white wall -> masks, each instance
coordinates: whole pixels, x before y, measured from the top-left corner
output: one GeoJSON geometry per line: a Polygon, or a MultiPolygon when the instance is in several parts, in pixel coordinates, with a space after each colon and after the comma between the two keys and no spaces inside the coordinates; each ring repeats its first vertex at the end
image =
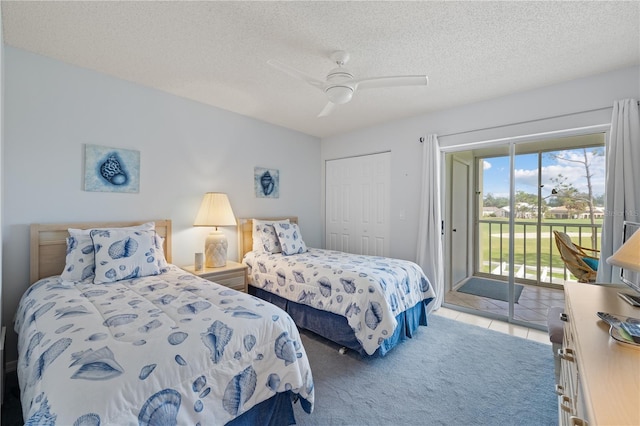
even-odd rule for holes
{"type": "Polygon", "coordinates": [[[613,100],[628,98],[640,98],[640,68],[632,67],[603,74],[451,109],[378,126],[322,140],[322,160],[326,160],[390,150],[392,158],[391,175],[391,256],[411,260],[416,260],[416,252],[421,169],[421,150],[420,137],[432,133],[442,135],[465,132],[459,135],[439,137],[441,147],[451,149],[456,146],[474,142],[576,128],[610,122],[613,100]]]}
{"type": "MultiPolygon", "coordinates": [[[[16,305],[29,282],[29,224],[39,222],[57,222],[152,219],[170,218],[173,222],[173,264],[184,265],[193,263],[194,252],[203,250],[204,239],[209,229],[192,227],[203,194],[208,191],[227,192],[237,217],[298,215],[306,244],[317,247],[321,245],[321,198],[320,141],[316,138],[184,99],[10,47],[5,47],[5,134],[2,170],[4,185],[2,205],[4,309],[3,324],[11,328],[16,305]],[[120,194],[83,191],[83,144],[93,144],[141,151],[140,191],[136,194],[120,194]],[[253,193],[253,166],[280,169],[280,199],[257,199],[253,193]]],[[[237,235],[234,228],[221,228],[229,240],[229,258],[237,261],[237,235]]],[[[15,336],[12,329],[7,341],[9,361],[17,359],[15,336]]]]}

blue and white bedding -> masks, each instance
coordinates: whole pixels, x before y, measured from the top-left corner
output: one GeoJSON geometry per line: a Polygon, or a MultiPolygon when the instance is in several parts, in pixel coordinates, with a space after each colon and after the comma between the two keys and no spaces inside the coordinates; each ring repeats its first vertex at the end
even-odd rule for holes
{"type": "Polygon", "coordinates": [[[252,285],[291,301],[345,317],[356,337],[368,355],[372,355],[385,339],[392,335],[397,325],[396,316],[415,306],[422,301],[435,298],[434,290],[418,264],[404,260],[373,256],[358,255],[322,249],[309,248],[307,252],[288,256],[277,253],[268,253],[254,250],[245,254],[244,261],[249,267],[249,277],[252,285]]]}
{"type": "Polygon", "coordinates": [[[313,410],[314,390],[311,370],[295,324],[284,311],[257,298],[204,280],[170,265],[164,274],[97,285],[90,279],[78,282],[65,281],[57,276],[39,280],[23,295],[16,317],[15,329],[19,336],[18,374],[22,396],[24,420],[28,424],[86,425],[90,424],[145,425],[172,424],[197,425],[224,424],[278,393],[289,392],[299,397],[303,408],[309,413],[313,410]]]}

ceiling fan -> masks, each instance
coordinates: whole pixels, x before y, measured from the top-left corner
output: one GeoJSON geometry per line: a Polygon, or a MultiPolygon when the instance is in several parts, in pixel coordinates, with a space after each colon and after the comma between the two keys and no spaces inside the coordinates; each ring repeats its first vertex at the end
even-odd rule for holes
{"type": "Polygon", "coordinates": [[[322,117],[330,114],[337,105],[346,103],[350,101],[357,90],[384,87],[407,86],[426,86],[428,83],[428,77],[424,75],[390,76],[355,79],[354,76],[345,66],[350,57],[349,53],[345,51],[335,51],[330,55],[331,60],[338,65],[327,74],[325,82],[310,76],[290,66],[276,60],[269,60],[267,63],[277,69],[303,81],[323,91],[326,95],[328,99],[328,103],[319,114],[318,117],[322,117]]]}

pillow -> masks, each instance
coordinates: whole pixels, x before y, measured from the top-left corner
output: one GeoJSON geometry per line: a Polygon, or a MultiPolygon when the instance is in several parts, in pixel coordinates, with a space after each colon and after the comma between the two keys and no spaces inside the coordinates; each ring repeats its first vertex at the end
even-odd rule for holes
{"type": "MultiPolygon", "coordinates": [[[[72,281],[81,281],[94,275],[95,264],[94,259],[93,242],[89,233],[94,229],[81,229],[69,228],[68,231],[70,235],[66,240],[67,244],[66,263],[63,271],[61,274],[61,279],[72,281]]],[[[155,222],[148,222],[143,224],[129,227],[117,228],[112,229],[135,230],[155,230],[155,222]]]]}
{"type": "Polygon", "coordinates": [[[253,229],[252,233],[253,241],[253,251],[262,251],[264,250],[262,238],[262,231],[263,227],[268,225],[272,226],[276,223],[290,223],[290,219],[278,220],[267,220],[253,219],[253,229]]]}
{"type": "Polygon", "coordinates": [[[164,238],[156,233],[154,241],[155,242],[156,256],[157,262],[162,274],[168,270],[168,263],[165,256],[163,247],[164,242],[164,238]]]}
{"type": "Polygon", "coordinates": [[[275,229],[273,225],[263,225],[257,231],[261,237],[262,245],[261,247],[264,252],[271,253],[279,253],[282,251],[281,248],[280,243],[276,234],[275,229]]]}
{"type": "Polygon", "coordinates": [[[66,263],[61,276],[62,280],[77,281],[81,281],[94,275],[94,249],[92,239],[87,235],[82,235],[78,236],[71,236],[66,239],[67,244],[66,259],[66,263]]]}
{"type": "Polygon", "coordinates": [[[155,230],[155,222],[146,222],[144,224],[126,227],[102,228],[80,229],[73,228],[69,228],[68,231],[71,236],[82,236],[80,235],[90,236],[91,231],[95,229],[111,229],[134,230],[155,230]]]}
{"type": "Polygon", "coordinates": [[[597,271],[599,265],[599,261],[596,259],[591,258],[587,257],[582,258],[582,259],[592,270],[597,271]]]}
{"type": "Polygon", "coordinates": [[[109,229],[105,230],[95,229],[90,234],[93,241],[95,260],[95,272],[94,283],[99,284],[152,275],[158,275],[160,271],[157,258],[156,235],[155,231],[145,230],[134,231],[130,230],[109,229]]]}
{"type": "Polygon", "coordinates": [[[297,224],[278,223],[274,225],[277,237],[278,237],[284,255],[292,255],[307,252],[307,248],[301,236],[300,230],[297,224]]]}

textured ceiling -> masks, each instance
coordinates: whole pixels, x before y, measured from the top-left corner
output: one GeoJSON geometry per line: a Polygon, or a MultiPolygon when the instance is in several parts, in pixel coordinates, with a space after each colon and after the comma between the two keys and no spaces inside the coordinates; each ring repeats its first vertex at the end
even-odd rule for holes
{"type": "Polygon", "coordinates": [[[260,2],[122,1],[22,2],[2,1],[4,40],[6,44],[214,106],[320,137],[330,136],[405,117],[414,116],[625,67],[640,63],[640,2],[400,2],[305,2],[260,2]],[[338,107],[328,117],[316,117],[327,101],[323,92],[266,64],[269,59],[277,59],[321,80],[334,65],[328,58],[332,50],[345,49],[352,55],[348,67],[358,77],[413,74],[428,74],[430,86],[373,89],[357,92],[351,102],[338,107]]]}

